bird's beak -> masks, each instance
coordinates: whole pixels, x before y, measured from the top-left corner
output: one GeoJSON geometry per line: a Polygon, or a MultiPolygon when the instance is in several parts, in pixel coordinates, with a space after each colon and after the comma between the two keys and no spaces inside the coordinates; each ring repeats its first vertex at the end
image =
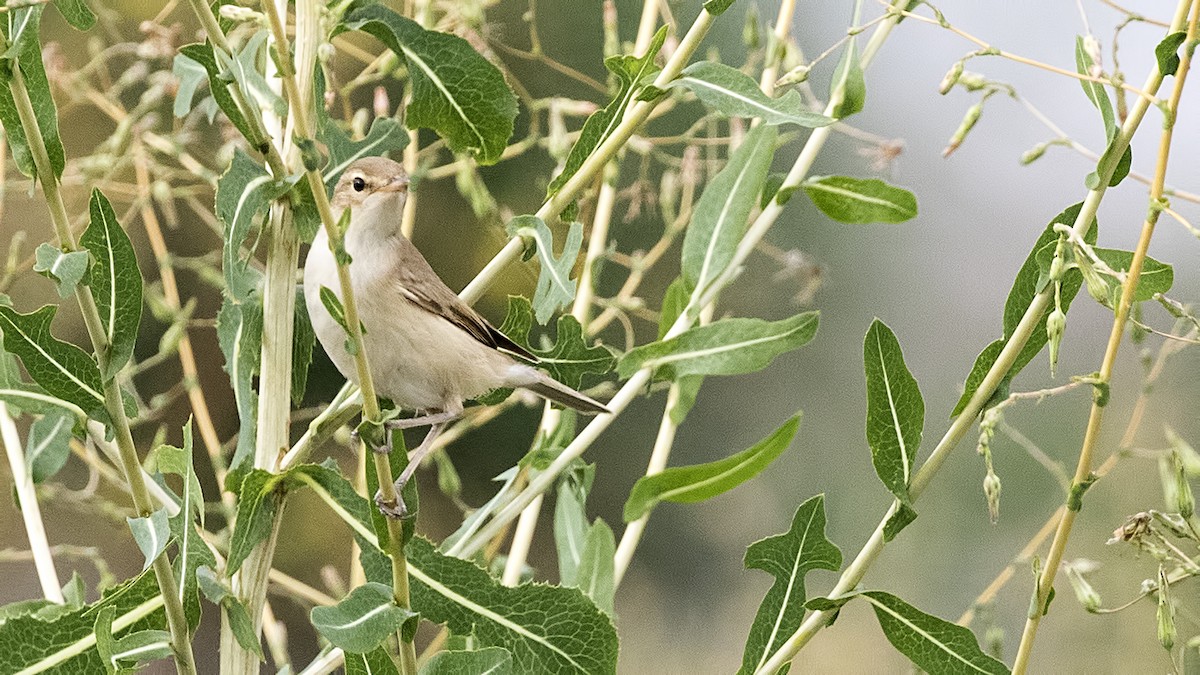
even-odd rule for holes
{"type": "Polygon", "coordinates": [[[410,181],[407,175],[398,175],[378,189],[382,191],[393,192],[407,192],[410,181]]]}

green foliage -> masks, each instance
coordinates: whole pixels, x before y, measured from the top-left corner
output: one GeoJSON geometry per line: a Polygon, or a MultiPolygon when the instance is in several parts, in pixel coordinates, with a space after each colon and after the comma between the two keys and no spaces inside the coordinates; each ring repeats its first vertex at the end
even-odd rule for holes
{"type": "Polygon", "coordinates": [[[456,36],[429,30],[381,5],[360,1],[352,4],[343,17],[348,29],[363,31],[377,38],[406,62],[412,90],[412,101],[406,109],[406,124],[413,129],[422,127],[434,129],[454,152],[473,152],[480,164],[491,164],[498,161],[512,133],[517,110],[516,98],[498,69],[474,50],[465,40],[456,36]]]}
{"type": "Polygon", "coordinates": [[[219,180],[217,187],[215,212],[225,225],[222,264],[229,296],[236,301],[245,302],[257,289],[258,274],[250,270],[248,263],[253,254],[253,247],[247,255],[242,254],[242,246],[251,232],[254,220],[257,215],[265,212],[272,201],[286,193],[287,186],[271,177],[267,170],[238,148],[229,167],[219,180]]]}
{"type": "Polygon", "coordinates": [[[558,482],[554,516],[554,534],[558,561],[559,583],[564,586],[577,586],[577,573],[584,556],[584,549],[587,544],[590,526],[585,509],[587,495],[595,475],[595,467],[585,465],[564,474],[558,482]]]}
{"type": "MultiPolygon", "coordinates": [[[[1174,270],[1172,266],[1147,256],[1144,260],[1137,287],[1134,293],[1133,302],[1151,300],[1155,294],[1168,292],[1172,287],[1174,279],[1174,270]]],[[[1114,249],[1094,248],[1095,255],[1112,269],[1118,272],[1127,272],[1130,267],[1134,252],[1114,249]]],[[[1115,299],[1120,297],[1121,282],[1113,276],[1100,275],[1109,289],[1108,297],[1115,299]]],[[[1112,307],[1117,306],[1114,300],[1112,307]]]]}
{"type": "Polygon", "coordinates": [[[31,378],[50,395],[75,405],[90,416],[108,421],[100,372],[93,358],[74,345],[55,339],[50,333],[50,325],[57,311],[57,306],[47,305],[29,314],[19,314],[10,307],[0,305],[0,328],[3,332],[4,347],[10,352],[20,358],[31,378]]]}
{"type": "Polygon", "coordinates": [[[170,635],[167,631],[155,629],[131,632],[118,640],[112,635],[112,625],[116,615],[116,607],[108,606],[98,611],[94,629],[96,640],[96,648],[100,655],[106,672],[111,673],[135,673],[133,666],[170,657],[172,653],[170,642],[170,635]]]}
{"type": "Polygon", "coordinates": [[[576,586],[610,617],[614,617],[614,598],[616,589],[614,560],[616,545],[612,529],[602,520],[598,518],[589,529],[577,571],[576,586]]]}
{"type": "MultiPolygon", "coordinates": [[[[344,653],[344,664],[346,675],[400,675],[399,671],[388,652],[387,647],[383,646],[364,654],[344,653]]],[[[439,652],[437,656],[446,652],[439,652]]]]}
{"type": "Polygon", "coordinates": [[[144,556],[144,562],[143,571],[147,570],[154,561],[162,554],[170,540],[170,531],[166,507],[162,507],[145,517],[134,518],[130,517],[126,519],[134,539],[144,556]]]}
{"type": "MultiPolygon", "coordinates": [[[[1086,80],[1079,80],[1085,94],[1100,113],[1104,126],[1108,146],[1098,166],[1105,166],[1110,159],[1110,155],[1114,151],[1113,144],[1120,130],[1111,100],[1103,84],[1086,80]]],[[[1075,53],[1077,72],[1090,77],[1095,64],[1086,48],[1082,37],[1077,37],[1075,53]]],[[[1130,170],[1132,158],[1132,148],[1126,147],[1108,183],[1108,187],[1115,187],[1124,179],[1130,170]]],[[[1098,172],[1094,171],[1087,176],[1085,182],[1087,187],[1092,190],[1099,188],[1100,178],[1098,172]]]]}
{"type": "Polygon", "coordinates": [[[792,124],[808,128],[815,128],[832,124],[836,120],[808,110],[799,92],[793,89],[778,98],[768,97],[750,76],[737,69],[718,62],[702,61],[689,66],[668,86],[688,89],[710,108],[728,117],[758,118],[769,125],[792,124]]]}
{"type": "Polygon", "coordinates": [[[861,111],[865,104],[866,91],[864,74],[861,65],[856,41],[852,36],[835,70],[832,80],[831,91],[835,91],[842,87],[843,93],[840,100],[834,108],[832,117],[839,120],[861,111]]]}
{"type": "Polygon", "coordinates": [[[291,390],[292,404],[297,407],[303,402],[306,390],[309,370],[311,365],[316,341],[316,336],[308,312],[302,286],[298,286],[296,291],[295,310],[293,320],[293,340],[291,390]]]}
{"type": "Polygon", "coordinates": [[[682,276],[695,294],[702,294],[729,264],[745,231],[748,216],[758,201],[771,163],[777,132],[774,126],[760,125],[750,131],[722,169],[708,184],[695,206],[692,220],[685,234],[682,252],[682,276]]]}
{"type": "Polygon", "coordinates": [[[40,484],[54,476],[64,465],[70,453],[69,443],[76,420],[75,416],[61,409],[52,409],[31,425],[25,451],[25,461],[34,484],[40,484]]]}
{"type": "Polygon", "coordinates": [[[570,387],[578,389],[582,386],[584,376],[589,374],[606,375],[611,371],[615,363],[615,358],[610,350],[601,345],[589,346],[583,335],[582,328],[576,318],[570,315],[561,315],[557,323],[555,340],[552,346],[542,349],[532,344],[529,334],[533,324],[533,309],[529,300],[522,296],[509,296],[507,314],[499,329],[517,344],[528,349],[539,358],[538,366],[549,372],[552,377],[570,387]]]}
{"type": "Polygon", "coordinates": [[[864,363],[867,397],[867,413],[866,434],[876,472],[881,480],[903,505],[912,506],[908,490],[921,440],[924,421],[925,406],[918,384],[906,366],[900,344],[892,331],[877,318],[871,325],[864,340],[864,363]]]}
{"type": "Polygon", "coordinates": [[[861,595],[871,603],[884,634],[894,647],[908,658],[919,668],[929,673],[950,675],[982,673],[1001,675],[1010,672],[1003,664],[981,651],[973,634],[966,628],[922,612],[893,595],[880,591],[865,591],[861,595]]]}
{"type": "Polygon", "coordinates": [[[642,368],[653,368],[673,379],[690,375],[731,375],[752,372],[763,369],[777,356],[806,344],[816,333],[818,322],[818,312],[805,312],[788,319],[774,322],[745,318],[722,319],[711,324],[690,329],[673,338],[640,346],[626,353],[618,362],[617,369],[620,376],[626,379],[642,368]]]}
{"type": "Polygon", "coordinates": [[[45,147],[55,179],[61,177],[65,164],[65,154],[59,133],[57,111],[42,59],[42,49],[39,41],[40,23],[43,5],[36,5],[12,10],[7,15],[8,21],[0,21],[0,29],[9,42],[8,50],[0,56],[6,62],[0,69],[0,121],[4,129],[6,142],[11,149],[16,166],[21,173],[31,178],[38,177],[32,154],[10,87],[13,69],[19,69],[29,96],[40,135],[45,147]]]}
{"type": "Polygon", "coordinates": [[[909,191],[892,186],[879,179],[859,179],[842,176],[811,177],[801,185],[815,205],[825,214],[838,222],[854,224],[883,223],[897,223],[906,221],[917,216],[917,204],[915,196],[909,191]]]}
{"type": "Polygon", "coordinates": [[[217,106],[225,113],[231,124],[247,139],[256,139],[256,133],[247,121],[230,91],[230,82],[222,73],[211,45],[206,43],[185,45],[180,48],[174,62],[174,73],[180,78],[181,84],[174,107],[174,114],[179,117],[185,116],[190,107],[191,99],[197,89],[199,72],[197,66],[206,73],[212,96],[217,106]]]}
{"type": "Polygon", "coordinates": [[[96,16],[88,6],[85,0],[53,0],[53,4],[68,23],[77,30],[84,31],[90,30],[95,25],[96,16]]]}
{"type": "Polygon", "coordinates": [[[87,250],[78,250],[70,252],[64,252],[59,248],[47,243],[43,243],[38,246],[35,253],[34,271],[56,281],[57,290],[61,298],[65,299],[75,292],[78,285],[84,278],[88,270],[90,259],[87,250]]]}
{"type": "Polygon", "coordinates": [[[238,502],[236,524],[230,539],[226,567],[229,574],[236,572],[254,547],[269,535],[280,496],[278,491],[284,478],[284,474],[275,474],[259,469],[253,469],[245,474],[238,492],[238,502]]]}
{"type": "Polygon", "coordinates": [[[797,414],[770,435],[750,448],[720,460],[698,465],[668,468],[660,473],[643,477],[634,486],[624,508],[624,518],[627,523],[639,519],[662,501],[681,503],[695,503],[722,494],[756,476],[789,447],[799,427],[801,416],[797,414]]]}
{"type": "Polygon", "coordinates": [[[512,654],[500,647],[490,647],[473,651],[444,651],[433,655],[420,671],[420,675],[510,675],[514,672],[512,654]]]}
{"type": "Polygon", "coordinates": [[[382,584],[369,582],[354,589],[336,605],[328,607],[314,607],[311,611],[311,620],[320,635],[348,653],[361,654],[374,650],[390,635],[399,631],[404,624],[417,618],[416,614],[395,604],[392,588],[382,584]]]}
{"type": "Polygon", "coordinates": [[[209,601],[221,607],[223,613],[236,640],[242,648],[257,654],[261,661],[263,654],[253,622],[245,606],[215,573],[210,566],[200,566],[195,571],[195,578],[199,589],[209,601]]]}
{"type": "Polygon", "coordinates": [[[1175,75],[1180,64],[1180,58],[1178,54],[1178,49],[1186,40],[1187,32],[1178,31],[1167,35],[1155,48],[1155,54],[1159,70],[1162,75],[1175,75]]]}
{"type": "Polygon", "coordinates": [[[578,283],[569,276],[579,254],[583,239],[582,223],[571,222],[561,255],[556,258],[554,254],[552,233],[543,220],[533,215],[521,215],[509,222],[506,228],[509,235],[513,237],[519,236],[535,248],[541,267],[532,303],[538,323],[545,324],[558,309],[574,299],[578,283]]]}
{"type": "MultiPolygon", "coordinates": [[[[1082,207],[1081,203],[1069,207],[1053,218],[1041,234],[1018,272],[1006,301],[1003,317],[1003,338],[988,345],[977,358],[968,376],[963,393],[950,416],[955,417],[963,411],[1017,326],[1025,312],[1041,288],[1038,256],[1042,250],[1056,247],[1060,235],[1054,229],[1055,224],[1073,225],[1082,207]]],[[[1006,390],[1010,381],[1047,345],[1048,337],[1045,326],[1045,315],[1049,313],[1049,308],[1040,319],[1012,367],[998,387],[997,392],[1006,390]]],[[[1060,295],[1061,308],[1065,313],[1084,282],[1078,270],[1067,270],[1064,274],[1060,295]]],[[[1092,243],[1096,241],[1098,225],[1094,219],[1084,235],[1085,242],[1092,243]]]]}
{"type": "Polygon", "coordinates": [[[804,618],[806,597],[805,576],[810,570],[821,569],[837,571],[842,565],[842,551],[825,537],[826,518],[823,495],[817,495],[799,505],[788,532],[764,539],[751,545],[744,556],[747,569],[761,569],[774,577],[774,581],[759,607],[747,638],[739,675],[748,675],[756,671],[800,626],[804,618]]]}
{"type": "MultiPolygon", "coordinates": [[[[218,341],[224,357],[224,367],[230,378],[240,421],[237,447],[230,465],[232,469],[238,469],[252,456],[257,426],[258,395],[253,383],[260,368],[263,317],[261,304],[254,300],[238,304],[226,296],[217,319],[217,331],[218,341]]],[[[236,492],[240,484],[236,479],[232,484],[226,484],[225,489],[236,492]]],[[[230,478],[238,475],[231,471],[230,478]]]]}
{"type": "MultiPolygon", "coordinates": [[[[569,153],[562,170],[549,184],[547,191],[547,199],[552,198],[578,171],[586,159],[615,129],[623,118],[625,112],[648,82],[654,70],[654,60],[665,41],[668,30],[663,26],[655,35],[645,54],[639,57],[630,55],[619,55],[606,58],[604,63],[609,72],[616,78],[617,86],[612,98],[606,106],[589,116],[569,153]]],[[[568,220],[574,220],[576,208],[572,205],[563,216],[568,220]]]]}
{"type": "Polygon", "coordinates": [[[106,367],[101,376],[106,380],[113,378],[131,358],[137,339],[141,316],[143,283],[133,246],[120,224],[108,199],[98,190],[93,190],[89,201],[90,222],[80,239],[80,244],[90,252],[93,259],[88,275],[88,284],[91,288],[104,330],[104,339],[107,346],[106,358],[100,362],[106,367]]]}
{"type": "Polygon", "coordinates": [[[178,552],[173,564],[174,575],[182,598],[189,625],[194,629],[199,623],[201,613],[196,575],[196,570],[201,566],[215,567],[217,563],[214,556],[202,539],[197,528],[203,526],[205,519],[205,505],[203,491],[194,467],[194,449],[191,420],[183,428],[183,448],[163,444],[154,450],[153,456],[159,472],[179,475],[182,480],[178,514],[169,519],[170,532],[178,544],[178,552]]]}

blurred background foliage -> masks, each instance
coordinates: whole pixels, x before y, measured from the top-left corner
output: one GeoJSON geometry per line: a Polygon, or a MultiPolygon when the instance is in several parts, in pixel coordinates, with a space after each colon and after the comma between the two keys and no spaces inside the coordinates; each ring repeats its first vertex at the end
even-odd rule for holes
{"type": "MultiPolygon", "coordinates": [[[[850,226],[833,223],[804,200],[794,200],[739,282],[721,297],[721,312],[772,319],[790,317],[801,306],[822,310],[818,339],[757,374],[708,380],[677,441],[673,465],[709,461],[743,449],[801,408],[806,415],[795,445],[758,479],[709,503],[658,508],[617,599],[623,672],[730,672],[736,668],[750,621],[771,579],[741,566],[747,544],[785,529],[797,504],[815,493],[826,493],[830,538],[852,557],[891,500],[874,478],[865,438],[861,338],[874,316],[896,331],[927,401],[926,439],[940,437],[975,353],[1000,333],[1000,312],[1014,273],[1050,217],[1081,198],[1092,161],[1061,147],[1026,168],[1017,162],[1027,148],[1054,137],[1019,102],[994,96],[967,142],[947,160],[940,153],[974,96],[958,91],[941,98],[936,88],[947,68],[973,46],[938,27],[909,20],[898,28],[867,76],[867,107],[851,123],[870,137],[833,136],[813,174],[881,175],[917,194],[921,215],[902,225],[850,226]]],[[[68,157],[76,158],[64,179],[71,212],[82,219],[89,187],[105,189],[134,240],[148,283],[157,278],[140,225],[129,155],[102,151],[118,123],[104,113],[105,82],[125,109],[154,108],[137,126],[180,136],[203,168],[219,173],[231,155],[218,126],[173,120],[171,62],[179,44],[194,41],[198,28],[184,6],[154,25],[159,3],[108,1],[100,27],[85,36],[70,31],[55,12],[45,14],[45,56],[59,107],[68,157]]],[[[965,442],[923,499],[918,520],[884,552],[868,581],[934,614],[955,619],[1009,562],[1064,498],[1057,479],[1002,433],[994,443],[996,469],[1004,483],[1000,523],[990,524],[982,490],[983,464],[965,442]]],[[[464,286],[503,243],[507,216],[535,211],[556,163],[540,148],[478,172],[490,200],[477,187],[462,191],[452,177],[420,182],[415,242],[452,289],[464,286]]],[[[501,0],[486,4],[486,23],[471,38],[527,95],[601,103],[604,93],[527,55],[531,6],[545,57],[604,82],[601,2],[501,0]]],[[[236,434],[237,416],[211,323],[221,299],[212,281],[221,239],[211,218],[211,177],[177,168],[155,175],[154,196],[186,299],[196,299],[191,332],[218,432],[225,439],[236,434]]],[[[1033,661],[1039,672],[1146,672],[1169,667],[1155,637],[1152,601],[1108,617],[1085,614],[1063,584],[1033,661]]],[[[1067,559],[1086,557],[1103,563],[1092,579],[1108,606],[1128,600],[1154,571],[1153,562],[1104,541],[1129,513],[1164,507],[1156,463],[1134,456],[1090,492],[1067,559]]],[[[955,25],[1013,52],[1073,70],[1074,35],[1085,31],[1075,4],[947,2],[940,7],[955,25]]],[[[96,514],[86,467],[73,460],[61,478],[69,490],[44,489],[42,502],[52,544],[94,547],[119,579],[136,573],[142,560],[122,522],[96,514]]],[[[600,469],[590,501],[593,514],[619,524],[623,501],[644,467],[663,406],[660,392],[637,402],[588,454],[600,469]]],[[[322,567],[349,556],[350,535],[310,494],[290,500],[275,565],[318,588],[342,583],[322,567]]],[[[480,505],[495,489],[491,479],[525,454],[539,409],[519,405],[450,448],[467,504],[480,505]]],[[[865,605],[851,607],[797,659],[794,672],[904,672],[910,667],[884,640],[865,605]]],[[[1077,82],[995,58],[969,64],[992,79],[1008,82],[1074,139],[1098,150],[1103,131],[1077,82]]],[[[1200,349],[1174,356],[1153,394],[1134,446],[1163,449],[1165,424],[1200,446],[1200,349]]],[[[1015,405],[1005,420],[1057,462],[1074,467],[1089,398],[1084,389],[1048,401],[1015,405]]],[[[1044,353],[1017,381],[1016,390],[1039,389],[1097,369],[1111,321],[1111,312],[1082,298],[1071,315],[1056,381],[1050,379],[1044,353]]],[[[614,229],[618,252],[631,253],[656,242],[664,226],[655,201],[661,167],[627,159],[614,229]]],[[[149,447],[161,423],[173,443],[188,412],[177,361],[166,359],[137,378],[144,396],[167,396],[158,418],[140,420],[138,447],[149,447]]],[[[26,234],[21,259],[50,234],[43,203],[7,164],[0,241],[26,234]]],[[[716,24],[705,45],[729,64],[746,62],[748,24],[765,36],[778,4],[742,0],[716,24]]],[[[1100,211],[1100,245],[1132,249],[1145,208],[1145,185],[1128,180],[1110,194],[1100,211]]],[[[1114,449],[1141,385],[1140,351],[1155,351],[1162,340],[1153,336],[1140,346],[1126,346],[1118,366],[1100,457],[1114,449]]],[[[1175,298],[1187,301],[1200,292],[1200,242],[1165,218],[1150,254],[1176,266],[1175,298]]],[[[975,630],[998,638],[1011,661],[1033,584],[1023,565],[975,630]]],[[[846,33],[853,3],[803,3],[792,35],[808,56],[819,53],[846,33]]],[[[1150,66],[1160,30],[1135,24],[1120,35],[1120,65],[1136,82],[1150,66]]],[[[1192,123],[1178,134],[1169,184],[1200,190],[1200,140],[1192,123]]],[[[459,517],[425,471],[421,529],[437,540],[456,528],[459,517]]],[[[507,295],[532,292],[533,268],[514,265],[478,307],[498,323],[507,295]]],[[[297,664],[317,652],[304,607],[281,600],[274,608],[288,626],[297,664]]],[[[32,564],[1,561],[0,604],[37,595],[32,564]]],[[[343,381],[318,348],[304,405],[326,402],[343,381]]],[[[22,274],[6,289],[23,308],[57,300],[51,282],[22,274]]],[[[700,116],[699,104],[684,104],[650,125],[648,135],[680,134],[700,116]]],[[[1123,15],[1103,3],[1084,3],[1091,29],[1106,44],[1123,15]]],[[[1184,584],[1178,591],[1182,637],[1200,632],[1195,589],[1184,584]]],[[[529,564],[552,571],[555,557],[549,519],[543,519],[529,564]]],[[[215,669],[216,621],[204,621],[196,642],[202,671],[215,669]]],[[[26,547],[20,520],[11,507],[0,521],[0,550],[26,547]]],[[[676,271],[672,253],[642,288],[651,309],[676,271]]],[[[1134,169],[1149,172],[1157,125],[1149,122],[1134,143],[1134,169]]],[[[167,323],[145,320],[136,357],[154,355],[167,323]]],[[[615,2],[621,38],[633,38],[640,2],[615,2]]],[[[64,339],[84,338],[76,310],[67,303],[55,331],[64,339]]],[[[625,274],[610,263],[600,274],[601,297],[614,294],[625,274]]],[[[699,2],[669,3],[681,25],[692,21],[699,2]]],[[[834,63],[817,66],[809,81],[823,95],[834,63]]],[[[374,106],[370,86],[346,102],[351,113],[374,106]]],[[[613,322],[600,337],[620,349],[626,342],[620,322],[613,322]]],[[[810,594],[823,593],[835,575],[820,571],[810,575],[810,594]]],[[[339,54],[335,72],[350,79],[363,64],[339,54]]],[[[531,115],[524,97],[514,141],[529,129],[531,115]]],[[[644,341],[655,327],[635,314],[629,321],[644,341]]],[[[1200,110],[1195,86],[1181,103],[1188,116],[1200,110]]],[[[344,446],[327,448],[348,470],[355,462],[344,446]]],[[[78,559],[71,566],[93,583],[100,572],[78,559]]],[[[1153,2],[1131,3],[1129,8],[1152,16],[1164,10],[1153,2]]],[[[779,152],[778,170],[798,147],[803,135],[779,152]]],[[[391,102],[401,101],[401,85],[382,80],[391,102]]],[[[1200,208],[1182,202],[1176,208],[1196,221],[1200,208]]],[[[353,43],[372,52],[378,47],[364,37],[353,43]]]]}

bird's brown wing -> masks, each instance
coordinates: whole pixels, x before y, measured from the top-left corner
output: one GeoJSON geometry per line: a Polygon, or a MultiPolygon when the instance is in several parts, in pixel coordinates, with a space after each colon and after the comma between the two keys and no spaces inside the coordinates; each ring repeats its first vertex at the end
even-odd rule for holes
{"type": "Polygon", "coordinates": [[[401,254],[395,274],[409,300],[426,310],[451,322],[485,345],[508,352],[527,360],[537,362],[538,358],[492,325],[463,301],[440,279],[414,245],[406,239],[401,238],[401,254]]]}

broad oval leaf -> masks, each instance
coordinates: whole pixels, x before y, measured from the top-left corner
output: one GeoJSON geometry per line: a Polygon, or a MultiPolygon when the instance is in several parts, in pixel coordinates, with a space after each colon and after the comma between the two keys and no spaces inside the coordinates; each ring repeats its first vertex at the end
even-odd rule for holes
{"type": "Polygon", "coordinates": [[[732,375],[757,371],[765,367],[778,355],[799,347],[810,341],[817,331],[819,313],[814,311],[799,314],[789,319],[774,322],[745,318],[722,319],[711,324],[690,329],[673,338],[641,346],[625,354],[618,362],[618,373],[624,379],[644,368],[669,368],[668,373],[675,378],[691,375],[732,375]]]}
{"type": "Polygon", "coordinates": [[[1154,48],[1159,71],[1163,76],[1174,75],[1180,64],[1180,58],[1178,54],[1178,49],[1186,40],[1187,32],[1179,31],[1168,35],[1154,48]]]}
{"type": "Polygon", "coordinates": [[[391,588],[378,583],[369,582],[354,589],[336,605],[327,607],[318,606],[311,609],[311,621],[316,630],[331,643],[349,653],[361,654],[374,650],[390,635],[396,633],[407,622],[415,619],[417,615],[410,610],[397,605],[391,588]]]}
{"type": "Polygon", "coordinates": [[[14,8],[0,17],[0,24],[10,44],[4,58],[13,57],[0,72],[0,121],[3,125],[7,142],[19,171],[30,178],[36,178],[37,170],[10,88],[12,67],[19,67],[34,111],[34,115],[55,177],[61,177],[65,164],[65,154],[59,132],[57,111],[42,59],[42,49],[39,39],[43,6],[39,4],[22,8],[14,8]]]}
{"type": "Polygon", "coordinates": [[[377,38],[406,62],[413,91],[412,100],[406,111],[406,122],[409,128],[432,128],[445,139],[450,149],[457,152],[472,151],[481,164],[492,164],[499,160],[512,132],[517,110],[516,98],[497,68],[473,49],[468,42],[456,36],[429,30],[381,5],[360,1],[351,5],[344,16],[344,25],[353,30],[362,30],[377,38]]]}
{"type": "Polygon", "coordinates": [[[722,494],[756,476],[789,447],[799,427],[801,416],[797,414],[767,437],[745,450],[718,461],[691,466],[667,468],[662,472],[639,479],[632,489],[624,508],[624,518],[627,523],[639,519],[661,501],[681,503],[695,503],[722,494]]]}
{"type": "Polygon", "coordinates": [[[757,203],[770,167],[777,131],[774,126],[760,125],[750,131],[722,169],[705,188],[694,209],[692,220],[686,231],[682,251],[682,275],[694,294],[701,294],[727,267],[745,230],[749,214],[757,203]]]}
{"type": "Polygon", "coordinates": [[[89,204],[90,222],[80,239],[80,245],[89,250],[93,259],[88,278],[104,330],[108,349],[103,376],[106,380],[113,378],[131,358],[136,343],[142,308],[143,282],[132,243],[120,224],[108,199],[97,189],[92,192],[89,204]]]}
{"type": "Polygon", "coordinates": [[[483,649],[471,651],[444,651],[433,655],[420,671],[420,675],[511,675],[513,671],[513,659],[511,653],[501,647],[488,647],[483,649]]]}
{"type": "Polygon", "coordinates": [[[922,612],[895,596],[881,591],[866,591],[860,594],[871,603],[881,627],[890,643],[922,670],[937,675],[965,675],[980,674],[1005,675],[1010,672],[1007,666],[981,651],[974,635],[969,629],[922,612]]]}
{"type": "MultiPolygon", "coordinates": [[[[1138,285],[1134,293],[1133,302],[1151,300],[1155,294],[1168,292],[1174,283],[1173,267],[1147,256],[1144,260],[1142,269],[1138,279],[1138,285]]],[[[1099,258],[1112,269],[1118,272],[1128,272],[1132,261],[1133,252],[1115,249],[1095,248],[1094,251],[1099,258]]],[[[1103,278],[1110,288],[1109,297],[1119,297],[1121,286],[1119,280],[1103,274],[1103,278]]]]}
{"type": "Polygon", "coordinates": [[[897,223],[906,221],[918,215],[916,197],[910,192],[877,179],[860,179],[843,176],[812,177],[803,183],[802,187],[816,206],[829,217],[839,222],[853,224],[886,223],[897,223]]]}
{"type": "Polygon", "coordinates": [[[925,406],[918,384],[906,366],[900,344],[892,331],[877,318],[871,325],[864,340],[864,363],[867,397],[867,415],[866,434],[876,472],[884,484],[904,505],[910,505],[908,489],[922,436],[925,406]]]}
{"type": "Polygon", "coordinates": [[[21,315],[10,307],[0,306],[0,322],[5,348],[20,358],[31,378],[52,396],[76,405],[90,416],[108,421],[100,372],[93,358],[74,345],[57,340],[50,334],[50,325],[57,310],[57,306],[47,305],[29,314],[21,315]]]}
{"type": "Polygon", "coordinates": [[[578,283],[569,276],[581,249],[583,238],[582,224],[578,222],[571,223],[560,255],[555,258],[552,232],[542,219],[534,215],[523,215],[515,218],[506,225],[508,234],[514,237],[519,236],[534,245],[541,267],[532,303],[538,323],[545,324],[558,309],[574,299],[578,283]]]}
{"type": "MultiPolygon", "coordinates": [[[[1053,229],[1057,223],[1072,226],[1079,215],[1083,203],[1076,203],[1055,216],[1042,232],[1018,272],[1006,301],[1003,316],[1003,338],[988,345],[977,358],[968,376],[964,391],[951,414],[952,418],[961,413],[967,405],[1026,311],[1041,288],[1038,258],[1044,249],[1056,247],[1060,234],[1053,229]]],[[[1004,388],[1048,343],[1044,314],[1038,322],[999,388],[1004,388]]],[[[1075,268],[1065,271],[1059,298],[1063,311],[1067,312],[1083,283],[1082,275],[1075,268]]],[[[1095,244],[1099,225],[1094,219],[1083,237],[1086,242],[1095,244]]]]}
{"type": "Polygon", "coordinates": [[[807,109],[799,92],[793,89],[778,98],[768,97],[750,76],[737,69],[718,62],[702,61],[689,66],[668,86],[686,88],[694,93],[707,106],[728,117],[761,118],[766,125],[793,124],[808,128],[814,128],[833,124],[835,120],[807,109]]]}
{"type": "Polygon", "coordinates": [[[774,576],[774,582],[759,606],[746,643],[739,675],[751,675],[800,627],[804,619],[806,598],[805,577],[808,571],[819,569],[837,571],[842,565],[842,551],[825,537],[826,518],[823,495],[816,495],[800,505],[787,532],[758,541],[748,548],[745,557],[745,568],[760,569],[774,576]]]}

